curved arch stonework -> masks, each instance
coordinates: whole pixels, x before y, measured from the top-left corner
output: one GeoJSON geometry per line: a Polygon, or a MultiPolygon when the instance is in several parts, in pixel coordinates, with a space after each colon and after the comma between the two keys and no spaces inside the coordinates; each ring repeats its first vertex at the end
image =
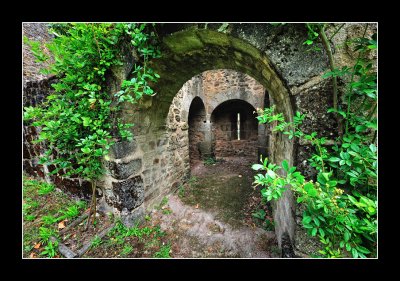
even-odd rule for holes
{"type": "MultiPolygon", "coordinates": [[[[133,130],[138,148],[134,155],[141,158],[142,167],[138,171],[143,179],[144,191],[144,202],[141,206],[147,210],[161,200],[163,196],[178,188],[190,175],[190,167],[187,118],[190,103],[194,96],[201,96],[205,102],[208,119],[205,125],[211,129],[209,118],[210,110],[217,105],[218,101],[208,106],[207,100],[201,91],[203,80],[200,75],[206,70],[223,69],[244,73],[253,78],[268,92],[271,102],[276,105],[277,110],[283,113],[287,121],[291,121],[293,117],[293,108],[288,90],[274,69],[266,54],[245,41],[223,33],[209,30],[187,30],[174,33],[163,38],[162,51],[163,57],[152,60],[151,65],[161,77],[157,83],[153,86],[157,94],[153,97],[147,97],[142,100],[138,109],[139,114],[128,115],[133,111],[127,107],[123,115],[124,121],[136,124],[133,130]],[[183,97],[183,92],[190,92],[187,96],[183,97]],[[181,100],[173,98],[182,96],[181,100]]],[[[276,233],[279,241],[283,233],[287,232],[292,239],[294,235],[295,220],[293,216],[294,210],[293,194],[287,192],[286,197],[277,202],[275,210],[276,233]]],[[[270,136],[268,153],[271,161],[279,163],[285,159],[293,166],[293,140],[279,133],[270,136]]],[[[233,94],[246,99],[257,107],[258,102],[249,95],[242,91],[226,91],[225,95],[233,94]]],[[[224,100],[222,92],[216,95],[217,99],[224,100]]],[[[211,142],[211,134],[205,140],[211,142]]],[[[106,184],[105,189],[109,188],[106,184]]]]}

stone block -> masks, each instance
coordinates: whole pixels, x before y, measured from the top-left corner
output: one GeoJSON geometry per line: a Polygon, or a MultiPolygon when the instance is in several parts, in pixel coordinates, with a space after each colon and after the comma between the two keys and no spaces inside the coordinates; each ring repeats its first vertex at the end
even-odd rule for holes
{"type": "Polygon", "coordinates": [[[139,176],[137,176],[121,182],[113,182],[112,184],[113,188],[113,192],[116,196],[115,201],[113,205],[120,210],[122,210],[125,208],[130,211],[142,204],[144,201],[144,188],[143,179],[139,176]]]}
{"type": "Polygon", "coordinates": [[[111,161],[112,162],[107,162],[108,168],[112,177],[121,180],[121,179],[125,179],[134,174],[135,174],[139,173],[142,167],[142,159],[135,159],[127,163],[118,163],[111,161]]]}
{"type": "Polygon", "coordinates": [[[112,157],[119,159],[125,157],[130,154],[135,152],[137,148],[137,145],[135,141],[131,142],[125,141],[121,141],[123,142],[118,142],[113,145],[110,150],[112,157]]]}
{"type": "Polygon", "coordinates": [[[144,218],[145,212],[144,206],[143,205],[131,211],[129,211],[125,208],[122,210],[121,215],[121,219],[124,225],[128,227],[132,227],[142,222],[144,218]]]}

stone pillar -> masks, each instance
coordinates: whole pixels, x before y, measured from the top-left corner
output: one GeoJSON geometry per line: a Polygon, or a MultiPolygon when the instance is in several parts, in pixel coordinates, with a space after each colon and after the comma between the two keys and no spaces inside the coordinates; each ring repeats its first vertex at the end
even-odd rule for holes
{"type": "Polygon", "coordinates": [[[268,157],[267,150],[268,152],[268,137],[267,133],[266,126],[265,124],[258,124],[258,150],[257,159],[261,158],[260,157],[261,154],[262,156],[262,158],[268,157]]]}
{"type": "Polygon", "coordinates": [[[212,129],[210,119],[208,115],[207,116],[206,123],[204,123],[202,128],[204,133],[204,141],[199,143],[199,148],[200,154],[202,159],[213,157],[214,153],[213,154],[212,143],[212,129]]]}

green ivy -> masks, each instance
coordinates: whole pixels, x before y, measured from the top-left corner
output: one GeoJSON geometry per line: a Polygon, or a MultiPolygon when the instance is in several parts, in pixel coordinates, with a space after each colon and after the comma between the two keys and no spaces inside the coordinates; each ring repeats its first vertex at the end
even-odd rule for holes
{"type": "MultiPolygon", "coordinates": [[[[301,129],[301,125],[306,116],[297,111],[292,122],[286,122],[282,113],[277,113],[274,106],[258,110],[258,123],[273,123],[272,130],[282,132],[290,139],[297,137],[309,142],[315,147],[315,152],[308,161],[318,172],[315,183],[312,179],[307,179],[294,167],[290,167],[285,159],[280,166],[268,162],[267,158],[251,167],[255,170],[262,170],[266,172],[255,175],[254,183],[264,187],[261,191],[262,197],[269,201],[279,199],[288,188],[294,191],[297,202],[305,206],[302,222],[303,226],[311,236],[318,236],[324,247],[319,253],[327,257],[336,257],[351,256],[355,258],[376,257],[377,229],[377,148],[376,144],[377,122],[376,118],[377,90],[376,72],[372,69],[372,62],[359,57],[353,67],[344,67],[340,70],[328,71],[323,77],[337,76],[344,78],[348,76],[348,87],[344,97],[347,102],[347,110],[329,108],[328,113],[335,112],[341,115],[346,125],[346,131],[334,140],[334,144],[329,150],[326,146],[326,138],[317,136],[316,131],[306,135],[301,129]]],[[[371,39],[363,38],[356,40],[355,50],[361,53],[376,49],[376,34],[371,39]]]]}
{"type": "MultiPolygon", "coordinates": [[[[132,140],[132,134],[129,129],[134,124],[124,123],[120,118],[116,118],[122,102],[136,103],[143,95],[153,95],[154,91],[149,87],[149,82],[156,82],[159,77],[152,69],[146,66],[147,61],[152,58],[161,56],[159,50],[153,45],[155,41],[155,35],[146,24],[124,23],[113,24],[103,23],[71,23],[67,24],[53,24],[51,31],[55,36],[54,40],[46,45],[55,62],[44,72],[56,74],[59,79],[58,83],[52,84],[54,91],[40,107],[26,107],[24,111],[24,120],[31,120],[33,125],[43,128],[37,142],[45,141],[49,148],[41,159],[41,163],[53,164],[57,167],[51,174],[59,173],[63,168],[66,172],[66,176],[74,175],[91,180],[96,179],[103,174],[102,160],[108,153],[111,146],[118,140],[132,140]],[[132,45],[140,53],[141,61],[135,65],[132,79],[123,83],[120,91],[116,93],[107,93],[107,78],[112,67],[123,65],[121,55],[123,48],[128,44],[132,45]]],[[[24,40],[30,45],[35,56],[39,57],[41,61],[46,59],[41,56],[38,42],[24,40]]]]}

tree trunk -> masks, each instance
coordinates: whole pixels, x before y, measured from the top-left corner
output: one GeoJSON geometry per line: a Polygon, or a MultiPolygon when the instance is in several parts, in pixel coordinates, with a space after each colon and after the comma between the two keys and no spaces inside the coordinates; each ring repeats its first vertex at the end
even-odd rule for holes
{"type": "MultiPolygon", "coordinates": [[[[322,41],[328,56],[330,68],[332,72],[335,70],[332,52],[329,41],[325,33],[324,26],[323,24],[320,28],[320,33],[322,41]]],[[[335,110],[338,110],[338,93],[337,78],[338,77],[334,76],[332,77],[333,81],[333,106],[335,110]]],[[[339,136],[343,136],[343,124],[341,116],[337,113],[335,111],[335,115],[338,123],[338,130],[339,136]]]]}

